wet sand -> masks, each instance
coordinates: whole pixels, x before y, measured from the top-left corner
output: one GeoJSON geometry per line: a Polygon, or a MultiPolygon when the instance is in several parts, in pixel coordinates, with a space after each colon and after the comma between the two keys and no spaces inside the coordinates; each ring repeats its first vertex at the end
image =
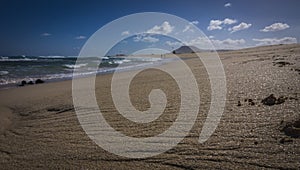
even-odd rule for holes
{"type": "MultiPolygon", "coordinates": [[[[1,169],[55,169],[59,168],[76,169],[202,169],[239,169],[243,168],[252,169],[262,168],[269,169],[296,169],[300,167],[300,138],[296,136],[300,128],[295,122],[300,119],[300,104],[299,100],[300,92],[300,45],[295,45],[279,45],[224,52],[219,53],[226,74],[227,88],[227,95],[225,111],[218,127],[209,140],[202,144],[198,144],[198,138],[210,105],[210,86],[208,76],[204,67],[194,54],[184,54],[180,55],[189,66],[197,80],[201,101],[198,117],[194,126],[186,138],[174,148],[162,154],[153,157],[142,159],[133,159],[117,156],[102,149],[89,139],[82,129],[77,119],[72,102],[72,81],[57,82],[0,90],[0,159],[1,169]],[[282,96],[283,102],[268,106],[260,102],[271,94],[278,98],[282,96]]],[[[125,119],[119,115],[113,104],[110,91],[111,74],[97,76],[96,91],[97,101],[107,121],[117,130],[129,136],[138,137],[147,137],[159,134],[168,128],[176,118],[179,109],[180,97],[179,89],[172,77],[158,70],[150,69],[139,74],[131,83],[130,92],[132,103],[138,110],[147,110],[150,106],[148,95],[152,89],[158,88],[164,91],[169,101],[163,115],[153,122],[146,124],[137,124],[125,119]]],[[[175,61],[161,66],[180,69],[175,61]]],[[[118,73],[125,77],[127,72],[118,73]]]]}

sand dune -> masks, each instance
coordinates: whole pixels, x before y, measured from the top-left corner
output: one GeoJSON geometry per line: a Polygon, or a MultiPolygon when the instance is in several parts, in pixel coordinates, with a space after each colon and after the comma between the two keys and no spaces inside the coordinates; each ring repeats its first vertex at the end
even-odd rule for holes
{"type": "MultiPolygon", "coordinates": [[[[300,90],[300,45],[293,44],[253,48],[219,53],[226,73],[227,87],[227,96],[225,112],[217,129],[208,141],[202,144],[198,144],[198,138],[210,104],[210,85],[205,68],[194,54],[181,54],[197,79],[201,99],[201,103],[197,121],[187,137],[178,145],[172,149],[160,155],[143,159],[131,159],[117,156],[102,149],[90,140],[81,128],[73,108],[72,100],[71,81],[57,82],[0,90],[0,113],[1,117],[0,154],[1,169],[49,169],[65,168],[70,169],[162,169],[238,169],[242,168],[253,169],[261,168],[280,169],[296,169],[300,167],[300,138],[296,135],[290,135],[299,133],[298,123],[300,110],[299,94],[300,90]],[[260,102],[271,94],[277,98],[281,97],[285,101],[269,106],[260,102]]],[[[133,123],[119,115],[113,104],[110,91],[111,74],[97,76],[96,85],[96,91],[97,101],[101,108],[107,121],[117,130],[127,135],[137,137],[149,137],[160,133],[170,126],[175,119],[179,110],[180,96],[178,87],[173,79],[165,73],[154,69],[149,69],[139,74],[132,83],[130,89],[132,103],[138,110],[147,110],[150,106],[148,95],[153,88],[160,88],[165,92],[168,102],[163,115],[153,122],[146,124],[133,123]]],[[[160,66],[179,69],[176,61],[160,66]]],[[[120,72],[122,76],[126,77],[127,72],[120,72]]],[[[208,52],[201,55],[210,55],[208,52]]]]}

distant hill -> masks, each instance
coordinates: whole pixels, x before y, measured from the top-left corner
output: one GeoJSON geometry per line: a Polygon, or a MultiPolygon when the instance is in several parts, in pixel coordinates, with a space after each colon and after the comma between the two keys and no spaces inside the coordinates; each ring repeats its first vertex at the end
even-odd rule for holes
{"type": "Polygon", "coordinates": [[[203,51],[198,48],[194,46],[182,46],[177,49],[173,50],[173,54],[178,54],[189,53],[194,53],[203,51]]]}

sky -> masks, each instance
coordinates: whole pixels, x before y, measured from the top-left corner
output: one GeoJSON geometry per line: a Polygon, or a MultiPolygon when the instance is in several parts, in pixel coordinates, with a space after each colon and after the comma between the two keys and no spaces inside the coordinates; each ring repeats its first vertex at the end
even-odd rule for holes
{"type": "MultiPolygon", "coordinates": [[[[153,1],[134,0],[128,1],[117,1],[113,0],[105,1],[51,0],[28,0],[24,1],[20,0],[0,0],[0,19],[1,23],[0,32],[0,56],[11,55],[53,55],[74,56],[78,55],[81,49],[89,38],[99,29],[110,22],[127,15],[144,12],[162,12],[178,16],[188,21],[203,32],[217,49],[236,49],[264,45],[296,43],[300,41],[300,12],[299,8],[300,4],[300,0],[232,0],[182,1],[173,0],[153,1]]],[[[171,49],[175,48],[181,45],[181,44],[171,39],[165,38],[168,34],[179,30],[178,25],[174,24],[174,21],[167,20],[163,20],[158,23],[152,23],[148,20],[140,20],[138,25],[147,25],[146,33],[163,33],[163,36],[151,35],[134,36],[135,31],[125,28],[129,25],[124,24],[122,30],[117,34],[120,36],[132,35],[131,40],[128,39],[123,42],[140,42],[149,47],[155,47],[155,42],[165,46],[169,45],[171,49]]],[[[127,45],[124,45],[123,53],[131,53],[135,51],[134,45],[127,45]]],[[[196,45],[199,41],[198,37],[192,37],[185,43],[189,45],[196,45]]],[[[187,24],[181,27],[181,32],[193,32],[187,24]]],[[[107,35],[106,39],[112,35],[107,35]]]]}

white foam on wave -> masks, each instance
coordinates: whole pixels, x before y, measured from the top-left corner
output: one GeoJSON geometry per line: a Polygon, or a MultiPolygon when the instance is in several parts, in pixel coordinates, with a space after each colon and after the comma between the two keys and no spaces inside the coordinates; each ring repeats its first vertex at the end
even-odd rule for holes
{"type": "Polygon", "coordinates": [[[101,59],[107,59],[108,61],[109,57],[101,57],[101,59]]]}
{"type": "MultiPolygon", "coordinates": [[[[31,76],[29,77],[7,78],[0,78],[0,85],[15,84],[19,83],[23,80],[29,81],[30,80],[35,81],[33,80],[40,79],[48,81],[46,80],[53,80],[70,79],[75,78],[84,77],[96,74],[103,74],[113,72],[119,72],[144,68],[155,65],[158,65],[169,62],[174,60],[169,59],[151,58],[140,57],[142,58],[131,57],[133,58],[127,58],[123,60],[115,60],[112,62],[131,62],[132,60],[137,61],[152,61],[150,62],[143,62],[138,64],[136,63],[132,65],[125,65],[117,67],[109,68],[100,68],[96,71],[92,71],[95,69],[83,68],[86,71],[78,72],[58,73],[58,74],[36,75],[31,76]],[[162,60],[161,61],[163,62],[156,62],[158,61],[162,60]]],[[[64,64],[63,66],[67,68],[68,70],[73,69],[78,69],[82,67],[84,67],[88,65],[88,63],[82,63],[77,65],[71,64],[64,64]]],[[[9,71],[2,70],[4,71],[0,71],[0,75],[10,74],[7,72],[9,71]]]]}
{"type": "Polygon", "coordinates": [[[39,59],[24,58],[17,58],[19,59],[6,57],[2,57],[1,56],[0,61],[6,62],[7,61],[35,61],[39,59]]]}
{"type": "Polygon", "coordinates": [[[88,63],[84,63],[82,64],[75,64],[77,65],[73,64],[64,64],[63,66],[68,68],[73,69],[84,67],[88,65],[88,63]]]}
{"type": "Polygon", "coordinates": [[[115,60],[107,62],[110,64],[119,64],[131,62],[131,60],[127,59],[123,59],[125,60],[115,60]]]}
{"type": "Polygon", "coordinates": [[[39,58],[45,58],[58,59],[62,59],[67,57],[65,56],[39,56],[39,58]]]}
{"type": "Polygon", "coordinates": [[[162,59],[161,58],[157,58],[143,57],[131,57],[129,58],[130,57],[126,58],[129,59],[133,61],[136,61],[149,62],[161,61],[162,59]]]}

